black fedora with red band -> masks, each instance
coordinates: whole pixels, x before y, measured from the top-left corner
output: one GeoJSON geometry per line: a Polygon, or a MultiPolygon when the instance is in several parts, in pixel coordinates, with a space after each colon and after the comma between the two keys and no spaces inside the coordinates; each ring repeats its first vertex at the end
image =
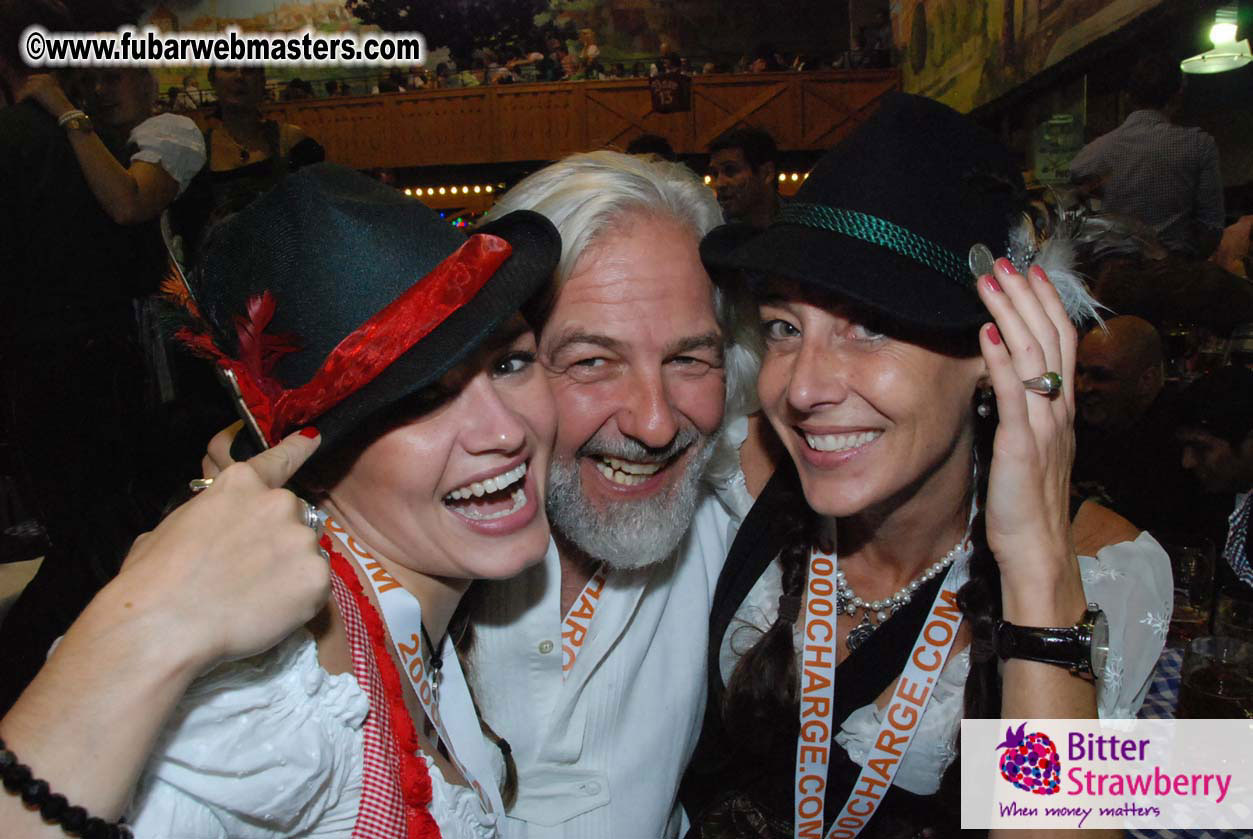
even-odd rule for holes
{"type": "Polygon", "coordinates": [[[492,333],[548,284],[560,254],[560,238],[550,221],[535,213],[520,210],[482,227],[468,238],[419,202],[354,171],[331,164],[317,164],[292,175],[248,207],[210,230],[188,284],[205,331],[180,330],[179,337],[190,347],[214,358],[236,387],[250,433],[238,434],[231,453],[237,459],[244,459],[303,426],[317,426],[325,452],[369,418],[425,388],[472,354],[492,333]]]}

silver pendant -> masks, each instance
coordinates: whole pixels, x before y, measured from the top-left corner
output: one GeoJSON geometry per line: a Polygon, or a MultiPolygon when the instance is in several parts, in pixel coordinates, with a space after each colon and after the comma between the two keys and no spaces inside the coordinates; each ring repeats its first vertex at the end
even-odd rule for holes
{"type": "Polygon", "coordinates": [[[863,620],[846,635],[846,645],[851,652],[855,650],[868,639],[877,627],[871,623],[868,613],[863,616],[863,620]]]}

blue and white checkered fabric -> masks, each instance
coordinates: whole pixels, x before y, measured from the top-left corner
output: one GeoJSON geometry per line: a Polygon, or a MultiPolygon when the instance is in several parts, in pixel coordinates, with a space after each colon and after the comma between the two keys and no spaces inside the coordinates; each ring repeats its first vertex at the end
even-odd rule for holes
{"type": "MultiPolygon", "coordinates": [[[[1181,677],[1182,648],[1167,648],[1163,652],[1152,678],[1147,695],[1138,715],[1142,719],[1173,719],[1178,702],[1181,677]]],[[[1201,830],[1127,830],[1126,835],[1135,839],[1243,839],[1253,835],[1253,829],[1241,831],[1201,830]]]]}
{"type": "Polygon", "coordinates": [[[1248,558],[1246,541],[1249,529],[1250,512],[1253,507],[1253,491],[1250,491],[1229,518],[1229,532],[1223,556],[1239,579],[1248,585],[1253,586],[1253,569],[1248,558]]]}
{"type": "Polygon", "coordinates": [[[1154,671],[1147,694],[1138,715],[1142,719],[1174,719],[1179,697],[1179,689],[1181,677],[1182,648],[1169,647],[1164,650],[1154,671]]]}

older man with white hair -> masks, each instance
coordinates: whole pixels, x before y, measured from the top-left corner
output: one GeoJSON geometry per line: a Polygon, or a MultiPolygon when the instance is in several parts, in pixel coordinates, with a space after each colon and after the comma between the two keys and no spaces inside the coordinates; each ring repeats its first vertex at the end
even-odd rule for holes
{"type": "Polygon", "coordinates": [[[701,237],[722,220],[714,195],[681,165],[604,152],[572,156],[528,177],[502,198],[490,215],[526,208],[545,214],[564,239],[553,299],[538,349],[555,395],[559,420],[548,507],[555,538],[544,563],[518,578],[491,584],[476,616],[472,665],[483,718],[511,743],[520,785],[509,824],[510,836],[575,839],[673,837],[686,827],[676,796],[680,776],[695,746],[703,711],[708,609],[731,538],[751,503],[731,445],[716,458],[729,397],[732,414],[740,413],[753,379],[752,356],[733,336],[732,306],[703,269],[698,248],[701,237]]]}

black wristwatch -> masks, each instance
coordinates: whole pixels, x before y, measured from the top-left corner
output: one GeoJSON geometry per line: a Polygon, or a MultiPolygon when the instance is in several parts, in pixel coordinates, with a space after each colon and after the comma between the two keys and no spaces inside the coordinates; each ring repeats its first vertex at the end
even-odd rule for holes
{"type": "Polygon", "coordinates": [[[1097,678],[1103,672],[1108,652],[1108,624],[1104,613],[1096,604],[1090,603],[1078,623],[1072,627],[1058,627],[1050,628],[1018,626],[999,620],[994,631],[994,640],[997,654],[1001,660],[1015,658],[1051,664],[1068,668],[1072,674],[1091,679],[1097,678]]]}

